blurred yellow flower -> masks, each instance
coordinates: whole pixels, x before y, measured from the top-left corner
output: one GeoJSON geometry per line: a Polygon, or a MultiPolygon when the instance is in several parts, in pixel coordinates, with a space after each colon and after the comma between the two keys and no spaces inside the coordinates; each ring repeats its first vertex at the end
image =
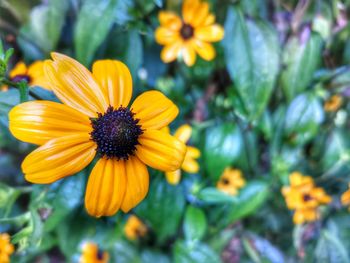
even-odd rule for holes
{"type": "Polygon", "coordinates": [[[147,227],[137,216],[133,215],[129,216],[127,221],[124,227],[124,232],[126,237],[130,240],[137,240],[137,239],[145,236],[147,232],[147,227]]]}
{"type": "Polygon", "coordinates": [[[109,260],[109,254],[106,252],[101,251],[96,244],[89,242],[88,242],[84,244],[82,250],[82,254],[80,258],[79,263],[107,263],[109,260]]]}
{"type": "MultiPolygon", "coordinates": [[[[24,80],[26,80],[29,86],[39,86],[46,89],[49,89],[49,85],[46,79],[44,72],[44,61],[37,61],[33,63],[29,66],[27,67],[24,62],[21,61],[16,64],[14,68],[10,71],[9,76],[10,80],[14,82],[18,82],[24,80]]],[[[9,88],[7,86],[2,86],[1,90],[5,91],[9,88]]]]}
{"type": "MultiPolygon", "coordinates": [[[[166,178],[169,184],[173,184],[174,185],[178,184],[181,178],[181,169],[188,173],[197,173],[199,170],[199,165],[197,161],[195,160],[199,158],[201,154],[199,149],[195,147],[190,146],[186,146],[187,148],[186,154],[184,160],[180,169],[173,171],[166,172],[166,178]]],[[[192,127],[187,124],[180,126],[175,132],[174,136],[181,141],[186,144],[187,144],[191,136],[192,132],[192,127]]],[[[170,131],[168,127],[166,127],[165,131],[169,133],[170,131]]]]}
{"type": "Polygon", "coordinates": [[[338,96],[337,94],[332,96],[325,102],[324,107],[325,111],[329,112],[333,112],[338,110],[342,104],[343,100],[343,99],[339,94],[338,96]]]}
{"type": "Polygon", "coordinates": [[[161,59],[166,63],[173,61],[180,56],[188,66],[192,66],[196,60],[196,53],[205,60],[209,61],[215,58],[216,52],[211,42],[216,42],[222,40],[224,36],[224,29],[219,25],[215,23],[215,16],[209,12],[209,3],[198,0],[185,0],[182,7],[182,19],[176,13],[169,11],[161,11],[159,14],[160,27],[156,30],[155,35],[156,42],[164,46],[164,47],[161,53],[161,59]]]}
{"type": "MultiPolygon", "coordinates": [[[[341,201],[342,205],[347,206],[349,206],[350,204],[350,183],[349,185],[349,189],[343,193],[341,197],[341,201]]],[[[349,209],[350,211],[350,206],[349,209]]]]}
{"type": "Polygon", "coordinates": [[[21,165],[27,181],[34,183],[43,184],[52,183],[63,178],[79,172],[91,163],[97,152],[99,158],[90,175],[87,185],[85,199],[85,204],[88,214],[98,217],[113,215],[120,209],[126,213],[143,200],[149,189],[149,177],[147,166],[163,171],[174,171],[181,167],[186,151],[186,146],[178,139],[159,130],[167,125],[178,115],[178,109],[174,103],[158,91],[147,91],[136,98],[130,108],[128,107],[132,94],[132,79],[128,68],[122,62],[110,60],[102,60],[94,63],[92,73],[79,63],[73,59],[61,54],[52,53],[53,60],[46,61],[44,67],[47,78],[50,82],[50,87],[63,104],[49,101],[32,101],[20,104],[13,108],[9,114],[9,128],[13,135],[20,140],[41,146],[26,157],[21,165]]]}
{"type": "Polygon", "coordinates": [[[14,250],[14,246],[10,243],[10,236],[6,233],[1,233],[0,236],[0,262],[3,263],[9,263],[11,254],[13,254],[14,250]]]}
{"type": "Polygon", "coordinates": [[[315,187],[313,179],[309,176],[305,176],[298,172],[294,172],[289,176],[290,182],[290,186],[286,186],[282,188],[282,193],[285,198],[287,206],[290,210],[295,210],[293,220],[295,224],[301,224],[305,222],[312,222],[318,219],[319,217],[318,207],[323,204],[327,204],[331,202],[331,197],[325,193],[324,189],[319,187],[315,187]]]}
{"type": "Polygon", "coordinates": [[[229,168],[225,168],[225,169],[218,182],[217,183],[216,187],[221,191],[229,195],[233,196],[238,194],[238,190],[245,186],[246,183],[243,177],[243,175],[241,171],[237,169],[229,168]]]}

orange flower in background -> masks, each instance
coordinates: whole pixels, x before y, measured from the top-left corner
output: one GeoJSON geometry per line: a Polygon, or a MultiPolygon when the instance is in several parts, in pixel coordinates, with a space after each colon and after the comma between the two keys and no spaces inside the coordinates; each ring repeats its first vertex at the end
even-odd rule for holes
{"type": "MultiPolygon", "coordinates": [[[[198,148],[190,146],[186,146],[187,148],[186,154],[182,165],[180,169],[173,171],[166,172],[166,178],[168,182],[169,183],[174,185],[178,184],[181,178],[181,169],[188,173],[197,173],[199,170],[199,165],[197,161],[195,160],[199,158],[201,154],[198,148]]],[[[189,125],[185,124],[185,125],[180,126],[175,132],[174,136],[181,141],[186,144],[187,144],[190,138],[192,133],[192,129],[189,125]]],[[[168,127],[167,128],[166,132],[170,133],[170,131],[168,127]]]]}
{"type": "Polygon", "coordinates": [[[3,263],[9,263],[10,261],[10,257],[13,253],[14,251],[14,247],[10,242],[10,236],[6,233],[1,233],[0,236],[0,262],[3,263]]]}
{"type": "MultiPolygon", "coordinates": [[[[342,205],[347,206],[349,206],[350,206],[350,188],[350,184],[348,185],[349,189],[343,193],[341,197],[341,201],[342,205]]],[[[350,211],[350,207],[349,207],[349,209],[350,211]]]]}
{"type": "Polygon", "coordinates": [[[192,66],[196,62],[196,53],[205,60],[209,61],[215,58],[216,52],[211,42],[217,42],[223,39],[224,35],[224,29],[219,25],[215,23],[215,16],[209,12],[209,3],[198,0],[185,0],[182,7],[182,19],[176,13],[169,11],[161,11],[159,14],[160,27],[156,30],[155,35],[156,42],[164,46],[164,47],[161,53],[161,59],[166,63],[172,62],[177,58],[181,57],[188,66],[192,66]]]}
{"type": "Polygon", "coordinates": [[[131,215],[127,220],[127,221],[124,227],[124,232],[126,237],[130,240],[137,240],[137,239],[145,236],[147,232],[147,227],[137,216],[133,215],[131,215]]]}
{"type": "Polygon", "coordinates": [[[343,99],[339,94],[338,96],[337,94],[332,96],[325,102],[324,107],[325,111],[330,112],[334,112],[338,110],[341,106],[343,101],[343,99]]]}
{"type": "Polygon", "coordinates": [[[41,146],[26,157],[22,164],[22,169],[26,179],[31,183],[47,184],[77,173],[91,163],[97,153],[99,158],[90,175],[87,185],[85,197],[85,205],[88,213],[96,217],[113,215],[120,209],[126,213],[143,200],[149,189],[149,177],[147,166],[163,171],[175,171],[181,167],[186,151],[186,146],[178,139],[159,130],[167,125],[178,115],[178,109],[171,101],[158,91],[148,91],[138,96],[129,108],[128,107],[132,94],[132,79],[128,68],[120,61],[102,60],[94,63],[92,73],[79,63],[73,59],[61,54],[52,53],[53,60],[45,62],[45,71],[50,87],[63,104],[49,101],[31,101],[16,106],[9,112],[9,128],[13,135],[20,140],[41,146]]]}
{"type": "Polygon", "coordinates": [[[217,189],[229,195],[230,195],[234,196],[238,194],[238,190],[243,187],[244,187],[246,183],[244,179],[241,171],[237,169],[227,168],[226,167],[218,182],[217,183],[217,189]]]}
{"type": "Polygon", "coordinates": [[[304,176],[298,172],[294,172],[289,176],[290,182],[290,186],[286,186],[282,188],[282,194],[284,195],[288,209],[295,210],[293,220],[295,224],[301,224],[305,222],[312,222],[319,219],[318,207],[323,204],[327,204],[331,202],[331,197],[326,194],[323,188],[315,187],[313,179],[309,176],[304,176]]]}
{"type": "Polygon", "coordinates": [[[84,244],[82,250],[82,254],[79,260],[79,263],[105,263],[109,262],[109,254],[106,252],[101,251],[96,244],[89,242],[88,242],[84,244]]]}
{"type": "MultiPolygon", "coordinates": [[[[18,62],[15,66],[10,72],[9,75],[10,81],[17,82],[24,80],[27,81],[28,85],[31,86],[39,86],[44,88],[49,89],[49,86],[45,77],[44,72],[44,61],[36,61],[29,66],[27,67],[24,62],[18,62]]],[[[7,90],[8,88],[7,86],[3,86],[1,90],[7,90]]]]}

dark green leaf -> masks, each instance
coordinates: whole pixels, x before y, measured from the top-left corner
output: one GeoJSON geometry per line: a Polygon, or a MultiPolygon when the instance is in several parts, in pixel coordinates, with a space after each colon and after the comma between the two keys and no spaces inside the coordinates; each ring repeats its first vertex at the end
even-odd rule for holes
{"type": "Polygon", "coordinates": [[[198,193],[198,197],[199,199],[208,203],[225,203],[229,202],[230,203],[237,202],[237,198],[235,197],[233,197],[222,192],[213,187],[208,187],[203,189],[198,193]]]}
{"type": "Polygon", "coordinates": [[[188,206],[186,210],[184,222],[184,231],[185,237],[187,241],[197,241],[202,239],[202,238],[205,234],[207,228],[207,224],[206,217],[203,211],[200,209],[192,206],[188,206]]]}

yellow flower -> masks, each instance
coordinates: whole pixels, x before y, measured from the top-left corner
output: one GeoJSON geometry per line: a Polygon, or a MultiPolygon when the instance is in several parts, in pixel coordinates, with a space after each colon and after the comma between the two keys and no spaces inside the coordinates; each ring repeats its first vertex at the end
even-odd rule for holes
{"type": "Polygon", "coordinates": [[[341,96],[336,94],[336,95],[331,96],[325,103],[324,106],[325,111],[329,112],[333,112],[338,110],[342,104],[343,100],[341,96]]]}
{"type": "Polygon", "coordinates": [[[145,236],[147,232],[147,227],[139,218],[134,215],[130,215],[124,227],[124,232],[126,236],[129,240],[136,240],[141,237],[145,236]]]}
{"type": "Polygon", "coordinates": [[[209,3],[198,0],[185,0],[182,7],[182,19],[176,13],[169,11],[161,11],[159,14],[160,27],[156,30],[155,35],[156,42],[164,46],[164,47],[161,53],[161,59],[166,63],[174,61],[176,58],[181,57],[188,66],[192,66],[195,62],[196,58],[196,53],[205,60],[210,61],[215,57],[216,52],[211,42],[216,42],[222,40],[224,36],[224,29],[219,25],[215,23],[215,16],[209,12],[209,3]]]}
{"type": "MultiPolygon", "coordinates": [[[[27,81],[29,86],[39,86],[48,89],[49,85],[45,77],[44,70],[44,61],[37,61],[33,63],[28,67],[25,64],[25,63],[21,61],[16,64],[14,68],[10,71],[9,76],[10,80],[14,82],[18,82],[23,80],[27,81]]],[[[1,90],[5,91],[9,88],[7,86],[3,86],[1,90]]]]}
{"type": "Polygon", "coordinates": [[[132,93],[132,79],[128,69],[122,62],[110,60],[102,60],[94,63],[92,73],[79,63],[73,59],[61,54],[52,53],[53,60],[46,61],[44,69],[51,89],[64,104],[48,101],[31,101],[16,106],[9,112],[9,124],[10,130],[15,137],[25,142],[36,144],[40,146],[26,157],[22,164],[22,169],[26,179],[31,183],[47,184],[77,173],[91,163],[97,152],[99,158],[90,175],[87,185],[85,197],[85,205],[88,213],[96,217],[113,215],[120,209],[126,213],[143,200],[149,189],[149,177],[147,166],[163,171],[175,171],[181,166],[186,152],[186,146],[176,138],[159,130],[170,123],[178,115],[178,109],[171,101],[158,91],[147,91],[136,98],[132,105],[128,108],[132,93]]]}
{"type": "Polygon", "coordinates": [[[0,262],[3,263],[9,263],[10,261],[10,255],[13,254],[14,250],[14,246],[10,243],[10,236],[6,233],[1,233],[0,236],[0,262]]]}
{"type": "Polygon", "coordinates": [[[241,171],[237,169],[227,168],[226,167],[218,182],[216,187],[221,191],[229,195],[237,195],[239,189],[243,187],[244,187],[245,183],[246,183],[244,179],[241,171]]]}
{"type": "Polygon", "coordinates": [[[89,242],[88,242],[83,245],[82,254],[80,258],[79,263],[107,263],[109,260],[109,254],[106,252],[101,251],[96,244],[89,242]]]}
{"type": "Polygon", "coordinates": [[[290,182],[290,186],[286,186],[282,188],[282,193],[285,198],[287,206],[290,210],[295,210],[293,220],[295,224],[301,224],[305,222],[313,222],[319,218],[318,207],[323,204],[327,204],[331,202],[331,197],[326,194],[323,188],[315,187],[313,179],[309,176],[304,176],[298,172],[294,172],[289,176],[290,182]]]}
{"type": "MultiPolygon", "coordinates": [[[[197,161],[195,160],[199,158],[201,154],[198,148],[190,146],[187,146],[187,149],[185,157],[182,165],[180,169],[173,171],[165,172],[168,183],[175,185],[178,184],[181,178],[181,169],[188,173],[197,173],[199,170],[199,165],[197,161]]],[[[189,140],[191,136],[192,132],[192,128],[188,125],[186,124],[181,126],[175,131],[175,132],[174,136],[181,141],[186,144],[189,140]]],[[[170,132],[168,127],[166,131],[166,132],[170,132]]]]}
{"type": "MultiPolygon", "coordinates": [[[[341,197],[341,201],[342,205],[347,206],[349,206],[350,204],[350,183],[349,185],[349,189],[343,193],[341,197]]],[[[350,210],[350,207],[349,208],[350,210]]]]}

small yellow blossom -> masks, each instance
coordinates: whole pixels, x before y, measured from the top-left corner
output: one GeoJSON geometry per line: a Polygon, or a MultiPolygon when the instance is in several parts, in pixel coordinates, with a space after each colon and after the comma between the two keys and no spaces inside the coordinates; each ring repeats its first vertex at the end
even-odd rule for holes
{"type": "Polygon", "coordinates": [[[226,168],[217,183],[217,189],[229,195],[237,195],[239,189],[243,187],[244,187],[245,183],[246,183],[240,170],[231,168],[226,168]]]}
{"type": "Polygon", "coordinates": [[[83,245],[82,254],[80,258],[79,263],[105,263],[109,262],[109,254],[106,252],[101,251],[95,243],[88,242],[83,245]]]}
{"type": "Polygon", "coordinates": [[[10,236],[6,233],[1,233],[0,236],[0,262],[3,263],[9,263],[11,254],[13,254],[14,250],[14,248],[13,244],[10,243],[10,236]]]}
{"type": "MultiPolygon", "coordinates": [[[[166,178],[169,184],[173,184],[174,185],[178,184],[181,178],[181,170],[182,170],[188,173],[197,173],[199,170],[199,165],[197,161],[195,160],[199,158],[201,154],[199,149],[195,147],[189,146],[187,144],[191,136],[192,132],[192,127],[187,124],[180,126],[175,132],[174,136],[185,144],[186,144],[187,149],[184,160],[180,169],[173,171],[166,172],[166,178]]],[[[163,130],[170,134],[170,131],[168,127],[164,127],[163,130]]]]}
{"type": "Polygon", "coordinates": [[[331,202],[331,197],[325,193],[324,189],[319,187],[315,187],[313,179],[309,176],[305,176],[298,172],[294,172],[289,176],[290,182],[290,186],[286,186],[282,188],[282,194],[284,195],[287,206],[289,210],[295,210],[293,220],[295,224],[301,224],[305,222],[312,222],[318,219],[319,217],[318,207],[323,204],[327,204],[331,202]]]}
{"type": "MultiPolygon", "coordinates": [[[[350,183],[349,185],[349,189],[343,193],[341,197],[341,201],[342,205],[347,206],[349,206],[350,204],[350,183]]],[[[349,209],[350,211],[350,206],[349,209]]]]}
{"type": "Polygon", "coordinates": [[[141,237],[145,236],[147,232],[147,227],[137,216],[133,215],[130,215],[124,227],[124,232],[126,237],[130,240],[136,240],[141,237]]]}
{"type": "Polygon", "coordinates": [[[334,112],[338,110],[342,104],[343,100],[343,99],[339,94],[338,96],[337,94],[332,96],[325,102],[324,107],[325,111],[330,112],[334,112]]]}

